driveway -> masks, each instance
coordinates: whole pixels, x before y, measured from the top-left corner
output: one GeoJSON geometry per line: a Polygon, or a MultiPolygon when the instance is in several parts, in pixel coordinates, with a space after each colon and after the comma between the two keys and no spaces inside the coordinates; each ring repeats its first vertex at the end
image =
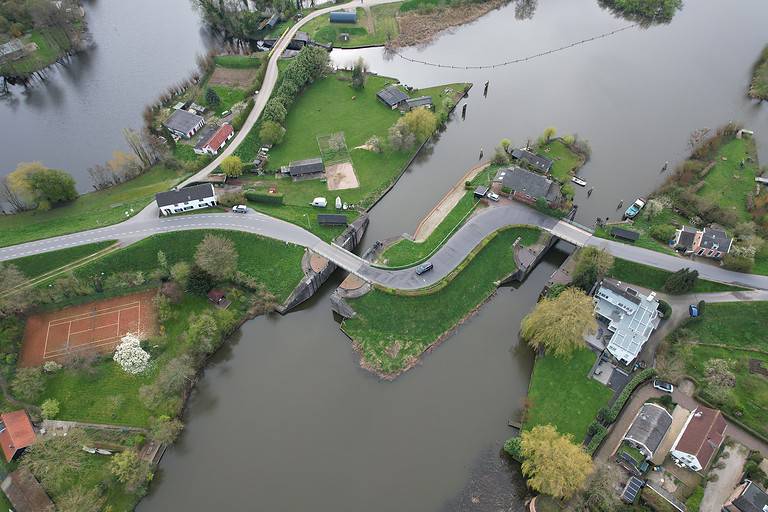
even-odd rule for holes
{"type": "Polygon", "coordinates": [[[733,445],[725,447],[721,456],[718,460],[724,463],[726,467],[711,470],[710,474],[714,474],[718,477],[715,481],[709,480],[706,485],[702,501],[699,510],[701,512],[720,512],[723,505],[727,500],[735,487],[740,481],[743,468],[748,456],[749,450],[741,444],[735,443],[733,445]]]}

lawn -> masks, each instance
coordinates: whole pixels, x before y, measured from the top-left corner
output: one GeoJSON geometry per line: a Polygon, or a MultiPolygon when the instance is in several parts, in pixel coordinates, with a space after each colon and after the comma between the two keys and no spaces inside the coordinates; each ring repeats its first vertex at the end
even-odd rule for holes
{"type": "Polygon", "coordinates": [[[214,85],[209,87],[214,90],[218,96],[220,101],[217,105],[212,105],[207,101],[206,94],[208,87],[205,87],[198,96],[197,101],[207,107],[214,111],[217,115],[221,115],[223,112],[231,110],[233,105],[245,100],[245,91],[241,89],[219,85],[214,85]]]}
{"type": "Polygon", "coordinates": [[[550,424],[556,427],[560,433],[573,435],[574,442],[579,443],[585,438],[588,426],[595,418],[598,410],[607,404],[612,395],[612,390],[597,381],[587,377],[597,357],[592,351],[585,348],[574,353],[570,358],[560,358],[549,355],[537,358],[529,386],[528,401],[528,408],[523,427],[527,430],[535,426],[550,424]]]}
{"type": "Polygon", "coordinates": [[[118,223],[140,211],[154,199],[155,193],[169,189],[185,176],[181,172],[173,171],[157,166],[135,179],[109,189],[84,194],[72,203],[46,211],[32,211],[11,215],[0,216],[0,247],[8,246],[30,241],[92,229],[118,223]]]}
{"type": "MultiPolygon", "coordinates": [[[[430,255],[465,222],[480,203],[474,196],[473,190],[468,190],[456,205],[426,239],[422,242],[416,242],[406,239],[400,240],[385,250],[379,259],[382,264],[391,267],[408,266],[417,264],[430,255]]],[[[492,165],[478,174],[472,181],[473,186],[488,182],[490,176],[494,176],[499,166],[492,165]]]]}
{"type": "Polygon", "coordinates": [[[766,341],[766,329],[768,329],[768,302],[734,302],[726,303],[707,304],[703,316],[687,323],[686,329],[692,333],[699,342],[704,343],[726,345],[739,348],[758,350],[768,354],[768,345],[766,341]]]}
{"type": "Polygon", "coordinates": [[[113,244],[115,241],[104,241],[84,245],[25,257],[7,261],[5,264],[11,264],[15,266],[25,274],[30,279],[65,266],[91,255],[113,244]]]}
{"type": "Polygon", "coordinates": [[[262,62],[261,58],[242,55],[219,55],[214,57],[215,64],[224,68],[237,69],[259,68],[262,62]]]}
{"type": "Polygon", "coordinates": [[[704,179],[705,184],[697,193],[723,208],[734,211],[742,221],[752,220],[752,216],[746,208],[746,196],[755,190],[755,183],[754,178],[760,174],[757,163],[746,161],[747,157],[754,153],[753,141],[745,138],[739,139],[735,138],[722,146],[718,152],[715,165],[709,172],[704,179]],[[743,168],[739,167],[742,161],[746,162],[743,168]]]}
{"type": "Polygon", "coordinates": [[[182,261],[193,261],[195,248],[207,233],[212,233],[225,236],[234,242],[239,255],[238,269],[254,278],[265,286],[280,302],[284,301],[302,278],[301,261],[304,251],[301,247],[247,233],[234,231],[200,230],[192,230],[155,235],[131,245],[125,249],[110,254],[76,270],[76,275],[83,277],[98,275],[102,273],[109,274],[119,271],[142,271],[148,273],[158,268],[157,252],[161,250],[165,253],[169,265],[182,261]]]}
{"type": "MultiPolygon", "coordinates": [[[[26,56],[18,60],[14,61],[10,71],[17,74],[30,73],[44,68],[54,63],[70,48],[70,44],[62,29],[58,28],[46,28],[44,29],[34,30],[22,39],[25,44],[34,43],[38,46],[37,50],[26,56]]],[[[4,72],[8,66],[0,66],[0,75],[4,72]]]]}
{"type": "Polygon", "coordinates": [[[585,164],[585,158],[569,149],[561,139],[555,139],[543,145],[541,145],[536,152],[553,160],[551,172],[554,178],[564,183],[569,181],[571,176],[575,175],[577,170],[585,164]]]}
{"type": "Polygon", "coordinates": [[[751,85],[749,92],[750,96],[757,99],[768,100],[768,45],[763,50],[758,60],[755,65],[751,85]]]}
{"type": "Polygon", "coordinates": [[[331,23],[329,14],[322,15],[307,23],[302,29],[311,35],[313,40],[323,43],[333,43],[334,47],[343,48],[357,48],[366,46],[383,45],[390,39],[396,38],[399,33],[399,26],[395,17],[400,8],[400,3],[385,4],[371,7],[371,18],[367,13],[365,8],[356,8],[357,18],[357,23],[331,23]],[[341,33],[346,33],[350,36],[348,41],[342,41],[340,37],[341,33]]]}
{"type": "MultiPolygon", "coordinates": [[[[658,291],[662,291],[665,282],[672,273],[667,271],[626,260],[615,258],[613,267],[608,273],[608,277],[654,290],[658,291]]],[[[691,293],[707,293],[729,291],[742,291],[746,289],[730,285],[699,279],[698,280],[691,293]]],[[[685,265],[681,261],[681,269],[685,265]]]]}
{"type": "Polygon", "coordinates": [[[342,328],[352,339],[359,343],[364,361],[378,373],[394,376],[408,367],[431,345],[453,328],[485,300],[496,288],[496,282],[514,271],[514,263],[511,246],[517,237],[522,237],[522,245],[531,245],[539,239],[540,231],[530,228],[511,228],[500,232],[487,243],[446,286],[435,292],[409,296],[397,295],[376,288],[362,297],[348,301],[358,316],[344,321],[342,328]]]}

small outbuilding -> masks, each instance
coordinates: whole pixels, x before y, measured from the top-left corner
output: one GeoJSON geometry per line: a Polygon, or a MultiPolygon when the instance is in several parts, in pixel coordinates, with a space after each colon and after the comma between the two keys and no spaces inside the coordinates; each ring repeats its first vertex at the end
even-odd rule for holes
{"type": "Polygon", "coordinates": [[[25,51],[24,44],[18,39],[12,39],[10,41],[0,45],[0,63],[8,62],[19,59],[25,56],[25,51]]]}
{"type": "Polygon", "coordinates": [[[613,237],[622,239],[627,241],[634,242],[638,240],[640,235],[638,232],[632,231],[617,227],[612,228],[610,233],[613,237]]]}
{"type": "Polygon", "coordinates": [[[665,409],[659,405],[652,403],[645,403],[638,412],[623,439],[630,444],[636,447],[647,459],[651,459],[655,454],[669,430],[673,420],[672,415],[665,409]]]}
{"type": "Polygon", "coordinates": [[[393,110],[397,108],[407,100],[408,100],[408,96],[395,85],[390,85],[377,93],[377,97],[386,105],[393,110]]]}
{"type": "Polygon", "coordinates": [[[187,138],[191,138],[205,123],[204,118],[194,113],[180,109],[174,111],[168,119],[163,124],[170,132],[180,137],[187,138]]]}
{"type": "Polygon", "coordinates": [[[8,463],[12,460],[26,448],[34,443],[36,436],[35,432],[29,417],[24,409],[0,414],[0,441],[5,459],[8,463]]]}
{"type": "Polygon", "coordinates": [[[280,15],[276,13],[271,16],[267,21],[265,25],[265,27],[271,29],[273,28],[279,23],[280,19],[280,15]]]}
{"type": "Polygon", "coordinates": [[[516,159],[526,164],[536,170],[547,174],[551,172],[553,161],[547,158],[531,152],[526,149],[513,149],[511,153],[512,158],[516,159]]]}
{"type": "Polygon", "coordinates": [[[325,226],[340,226],[338,225],[346,226],[348,223],[347,216],[340,214],[318,214],[317,219],[319,224],[325,226]]]}
{"type": "Polygon", "coordinates": [[[431,96],[421,96],[419,97],[406,99],[404,103],[404,110],[409,111],[421,107],[429,109],[433,109],[433,102],[431,96]]]}
{"type": "Polygon", "coordinates": [[[324,177],[325,170],[323,162],[321,158],[312,158],[303,160],[290,162],[287,168],[286,172],[294,181],[298,181],[312,179],[318,179],[324,177]]]}
{"type": "Polygon", "coordinates": [[[156,196],[156,201],[162,215],[166,216],[177,213],[182,213],[188,211],[205,208],[212,207],[217,204],[217,198],[212,183],[205,183],[170,191],[157,193],[156,196]]]}
{"type": "Polygon", "coordinates": [[[480,185],[474,190],[474,194],[473,194],[475,198],[481,198],[485,197],[488,193],[489,192],[489,188],[485,186],[480,185]]]}
{"type": "Polygon", "coordinates": [[[329,19],[331,23],[348,23],[353,24],[357,22],[357,16],[356,11],[338,11],[330,13],[329,19]]]}
{"type": "Polygon", "coordinates": [[[25,466],[12,472],[5,478],[0,486],[8,498],[15,511],[20,512],[55,512],[55,506],[40,483],[25,466]]]}

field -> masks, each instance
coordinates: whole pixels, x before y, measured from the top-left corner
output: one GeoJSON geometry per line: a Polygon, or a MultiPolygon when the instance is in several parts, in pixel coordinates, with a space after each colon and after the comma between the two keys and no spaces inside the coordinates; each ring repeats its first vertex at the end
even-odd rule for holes
{"type": "Polygon", "coordinates": [[[48,361],[67,362],[77,356],[111,352],[123,336],[128,333],[142,334],[142,337],[152,335],[155,330],[155,321],[152,303],[155,291],[142,292],[67,308],[55,312],[35,314],[29,317],[26,324],[19,366],[25,367],[38,366],[48,361]]]}
{"type": "Polygon", "coordinates": [[[555,426],[560,433],[573,435],[574,442],[579,443],[584,439],[589,425],[595,419],[597,411],[607,404],[612,395],[612,391],[594,379],[588,378],[588,374],[597,357],[593,352],[587,349],[583,349],[574,353],[570,359],[547,356],[537,358],[529,387],[528,401],[529,405],[523,428],[528,429],[538,425],[550,424],[555,426]]]}
{"type": "Polygon", "coordinates": [[[11,215],[0,216],[0,247],[106,226],[120,222],[140,211],[154,199],[155,193],[169,189],[183,178],[185,174],[160,167],[155,167],[133,180],[103,191],[97,191],[82,195],[72,203],[46,211],[32,211],[11,215]]]}
{"type": "Polygon", "coordinates": [[[431,346],[482,303],[496,288],[495,282],[514,271],[511,245],[518,236],[522,238],[522,245],[531,245],[539,238],[539,231],[531,228],[512,228],[500,232],[483,247],[450,282],[438,291],[419,295],[403,296],[376,289],[360,298],[348,301],[358,315],[344,322],[342,328],[359,346],[364,364],[383,375],[394,376],[407,369],[431,346]],[[500,266],[499,261],[508,262],[500,266]]]}
{"type": "Polygon", "coordinates": [[[678,340],[672,345],[674,356],[682,359],[688,374],[694,378],[699,386],[697,390],[705,399],[714,400],[707,394],[705,371],[710,359],[723,359],[731,363],[731,370],[735,377],[735,386],[730,389],[724,402],[715,401],[715,405],[764,436],[768,436],[768,425],[765,420],[765,412],[768,408],[768,376],[750,370],[750,363],[768,373],[768,351],[765,344],[765,333],[768,328],[768,302],[707,304],[704,315],[687,323],[672,336],[678,340]]]}
{"type": "Polygon", "coordinates": [[[752,216],[746,208],[746,198],[749,193],[754,191],[755,187],[754,179],[759,173],[756,162],[750,162],[746,160],[750,153],[750,142],[746,139],[733,139],[720,148],[714,167],[709,171],[704,180],[704,186],[698,191],[699,195],[709,199],[721,207],[735,212],[742,221],[751,220],[752,216]],[[743,168],[739,167],[741,161],[746,161],[743,168]]]}
{"type": "Polygon", "coordinates": [[[333,43],[334,47],[341,48],[357,48],[366,46],[383,45],[390,39],[396,38],[399,33],[399,27],[395,16],[399,10],[400,2],[370,7],[370,17],[366,8],[356,8],[357,22],[353,24],[347,23],[331,23],[329,14],[316,18],[306,24],[302,29],[311,35],[313,40],[323,43],[333,43]],[[349,41],[343,41],[339,36],[343,33],[349,34],[349,41]]]}
{"type": "Polygon", "coordinates": [[[551,172],[554,178],[564,183],[568,182],[571,176],[575,175],[577,170],[585,163],[585,158],[569,149],[561,140],[556,139],[539,147],[537,152],[553,160],[551,172]]]}
{"type": "Polygon", "coordinates": [[[25,274],[30,279],[60,268],[92,255],[112,245],[115,241],[102,241],[40,254],[23,257],[5,262],[5,264],[10,264],[15,266],[25,274]]]}
{"type": "MultiPolygon", "coordinates": [[[[608,273],[608,277],[651,289],[657,291],[662,291],[665,282],[672,273],[670,272],[623,259],[615,258],[613,266],[608,273]]],[[[744,288],[734,286],[700,279],[698,279],[691,293],[706,293],[744,290],[744,288]]],[[[684,266],[681,261],[681,268],[684,266]]]]}

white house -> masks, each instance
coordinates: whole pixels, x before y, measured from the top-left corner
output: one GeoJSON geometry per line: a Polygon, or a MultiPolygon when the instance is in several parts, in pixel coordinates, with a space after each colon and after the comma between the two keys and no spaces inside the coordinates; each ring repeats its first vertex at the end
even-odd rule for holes
{"type": "Polygon", "coordinates": [[[234,135],[234,129],[230,124],[225,124],[220,127],[212,126],[201,134],[200,139],[193,150],[197,154],[202,154],[217,155],[218,153],[234,135]]]}
{"type": "Polygon", "coordinates": [[[696,472],[701,471],[708,466],[723,441],[726,428],[726,422],[721,412],[715,409],[699,406],[689,416],[683,429],[678,436],[671,450],[670,455],[677,465],[696,472]]]}
{"type": "Polygon", "coordinates": [[[156,194],[156,201],[162,215],[169,215],[199,209],[211,207],[217,205],[217,200],[213,185],[209,183],[205,183],[166,192],[161,192],[156,194]]]}
{"type": "Polygon", "coordinates": [[[170,132],[180,137],[187,138],[191,138],[205,123],[204,118],[194,113],[180,109],[174,111],[168,119],[163,124],[170,132]]]}
{"type": "Polygon", "coordinates": [[[617,281],[605,279],[601,283],[594,296],[595,310],[596,315],[608,322],[608,329],[612,334],[609,342],[606,348],[614,357],[625,364],[630,364],[639,354],[644,344],[658,325],[660,321],[658,309],[659,303],[653,291],[649,296],[644,296],[633,289],[623,285],[617,281]]]}

